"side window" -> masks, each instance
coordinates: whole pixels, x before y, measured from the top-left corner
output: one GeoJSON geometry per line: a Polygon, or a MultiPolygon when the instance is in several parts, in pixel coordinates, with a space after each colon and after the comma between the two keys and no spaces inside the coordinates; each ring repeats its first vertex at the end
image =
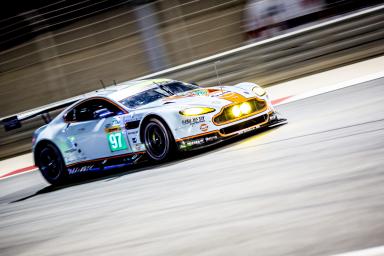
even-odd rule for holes
{"type": "Polygon", "coordinates": [[[64,117],[64,120],[68,122],[72,122],[75,121],[75,116],[74,112],[75,114],[75,109],[72,109],[72,110],[66,113],[64,117]]]}
{"type": "Polygon", "coordinates": [[[87,121],[95,119],[94,112],[101,109],[106,109],[109,111],[114,113],[116,115],[121,114],[124,112],[122,110],[113,104],[106,101],[102,99],[93,99],[82,103],[77,106],[68,112],[67,113],[64,118],[66,120],[64,121],[75,122],[87,121]]]}
{"type": "Polygon", "coordinates": [[[111,112],[115,114],[116,115],[122,114],[123,112],[122,110],[113,104],[107,101],[103,100],[95,100],[93,106],[93,112],[100,109],[106,109],[111,112]]]}
{"type": "Polygon", "coordinates": [[[92,112],[90,108],[90,104],[92,100],[88,101],[87,101],[80,104],[65,114],[64,119],[68,122],[78,122],[83,121],[92,120],[92,112]]]}
{"type": "Polygon", "coordinates": [[[92,106],[90,103],[91,101],[84,103],[75,108],[75,113],[76,121],[88,121],[93,119],[93,115],[92,106]]]}

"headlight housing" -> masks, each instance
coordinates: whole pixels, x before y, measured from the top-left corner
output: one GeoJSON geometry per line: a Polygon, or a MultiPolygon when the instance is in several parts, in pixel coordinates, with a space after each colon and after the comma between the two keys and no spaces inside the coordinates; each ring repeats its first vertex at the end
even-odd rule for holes
{"type": "Polygon", "coordinates": [[[216,110],[214,108],[204,107],[190,107],[192,108],[188,108],[181,111],[179,113],[184,116],[197,116],[213,112],[216,110]]]}
{"type": "Polygon", "coordinates": [[[252,88],[252,90],[256,95],[260,96],[260,97],[265,95],[266,93],[266,91],[262,88],[258,86],[256,86],[252,88]]]}
{"type": "Polygon", "coordinates": [[[250,114],[252,112],[252,108],[250,104],[247,102],[243,102],[243,103],[236,105],[234,105],[231,109],[231,113],[233,116],[233,117],[237,118],[241,116],[250,114]]]}

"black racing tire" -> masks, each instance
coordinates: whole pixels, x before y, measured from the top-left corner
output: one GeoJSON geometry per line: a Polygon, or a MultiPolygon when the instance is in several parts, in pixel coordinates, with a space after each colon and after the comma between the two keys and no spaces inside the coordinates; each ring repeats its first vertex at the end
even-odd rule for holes
{"type": "Polygon", "coordinates": [[[39,149],[36,155],[38,160],[37,164],[43,177],[52,185],[60,185],[66,183],[68,180],[68,175],[69,177],[68,171],[64,163],[63,157],[57,147],[52,144],[48,143],[39,149]]]}
{"type": "Polygon", "coordinates": [[[148,157],[155,162],[162,162],[167,160],[171,158],[172,154],[175,150],[175,142],[173,137],[167,126],[159,120],[155,118],[151,118],[145,125],[143,131],[143,137],[148,157]]]}

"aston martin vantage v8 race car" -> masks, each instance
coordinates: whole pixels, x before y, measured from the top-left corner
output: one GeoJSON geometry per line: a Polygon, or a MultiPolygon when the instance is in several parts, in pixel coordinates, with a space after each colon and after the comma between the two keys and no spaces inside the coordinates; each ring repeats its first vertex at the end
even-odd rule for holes
{"type": "Polygon", "coordinates": [[[187,151],[211,145],[230,137],[248,132],[262,127],[276,125],[281,121],[278,117],[265,91],[257,85],[252,83],[241,83],[234,86],[225,86],[204,88],[196,85],[168,79],[156,79],[152,80],[130,81],[104,89],[87,96],[66,108],[48,124],[36,130],[33,139],[33,151],[35,162],[45,179],[52,184],[59,184],[65,182],[72,175],[85,172],[100,171],[131,165],[139,161],[145,155],[147,159],[154,161],[165,161],[177,151],[187,151]]]}

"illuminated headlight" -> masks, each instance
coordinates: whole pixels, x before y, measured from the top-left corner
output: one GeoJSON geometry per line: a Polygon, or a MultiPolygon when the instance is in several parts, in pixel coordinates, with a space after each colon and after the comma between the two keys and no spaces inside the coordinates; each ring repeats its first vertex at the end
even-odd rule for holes
{"type": "Polygon", "coordinates": [[[215,109],[214,108],[202,107],[194,107],[192,108],[188,108],[183,110],[179,112],[181,115],[188,116],[196,116],[205,114],[210,113],[215,111],[215,109]]]}
{"type": "Polygon", "coordinates": [[[242,113],[240,107],[238,105],[234,105],[236,106],[233,106],[231,110],[234,117],[238,117],[241,116],[242,113]]]}
{"type": "Polygon", "coordinates": [[[266,91],[262,88],[258,86],[255,86],[252,90],[256,95],[260,96],[264,96],[266,93],[266,91]]]}
{"type": "Polygon", "coordinates": [[[247,102],[245,102],[239,105],[236,105],[231,108],[232,115],[236,118],[242,116],[242,115],[246,115],[252,112],[252,110],[251,105],[247,102]]]}
{"type": "Polygon", "coordinates": [[[251,113],[252,109],[250,104],[247,102],[245,102],[241,104],[240,107],[241,113],[245,115],[251,113]]]}

